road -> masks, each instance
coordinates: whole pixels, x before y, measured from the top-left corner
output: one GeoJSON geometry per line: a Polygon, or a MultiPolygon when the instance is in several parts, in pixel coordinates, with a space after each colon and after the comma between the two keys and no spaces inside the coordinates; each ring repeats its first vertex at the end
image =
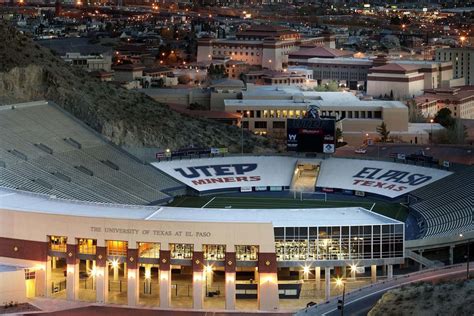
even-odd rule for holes
{"type": "MultiPolygon", "coordinates": [[[[382,296],[387,291],[401,286],[407,284],[422,281],[434,281],[456,277],[465,277],[466,273],[466,264],[459,264],[451,266],[421,271],[413,273],[407,275],[395,276],[394,279],[381,282],[347,293],[346,292],[345,301],[344,315],[349,316],[365,316],[368,312],[382,296]]],[[[337,307],[337,300],[341,297],[334,297],[327,303],[322,303],[315,307],[305,310],[300,311],[295,315],[299,316],[308,315],[314,316],[318,315],[327,316],[336,316],[341,314],[337,307]]]]}

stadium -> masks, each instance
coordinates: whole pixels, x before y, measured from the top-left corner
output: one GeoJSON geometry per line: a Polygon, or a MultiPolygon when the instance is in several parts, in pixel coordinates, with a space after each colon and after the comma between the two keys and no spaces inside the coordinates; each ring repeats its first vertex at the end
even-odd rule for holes
{"type": "Polygon", "coordinates": [[[0,106],[0,301],[24,301],[28,298],[41,297],[133,306],[222,310],[299,310],[311,301],[326,301],[336,293],[334,277],[348,278],[350,289],[394,277],[394,270],[415,266],[430,267],[459,262],[474,234],[474,168],[470,166],[408,158],[398,154],[389,160],[350,159],[319,155],[312,157],[297,155],[228,155],[213,149],[208,152],[193,152],[177,157],[158,153],[156,162],[147,163],[114,145],[54,104],[45,101],[0,106]]]}

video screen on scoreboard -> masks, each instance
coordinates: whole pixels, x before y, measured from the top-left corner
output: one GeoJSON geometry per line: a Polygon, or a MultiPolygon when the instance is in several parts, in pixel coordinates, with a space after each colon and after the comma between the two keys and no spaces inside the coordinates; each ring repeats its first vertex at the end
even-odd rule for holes
{"type": "Polygon", "coordinates": [[[287,151],[323,153],[334,153],[336,145],[335,132],[335,119],[287,119],[287,151]]]}

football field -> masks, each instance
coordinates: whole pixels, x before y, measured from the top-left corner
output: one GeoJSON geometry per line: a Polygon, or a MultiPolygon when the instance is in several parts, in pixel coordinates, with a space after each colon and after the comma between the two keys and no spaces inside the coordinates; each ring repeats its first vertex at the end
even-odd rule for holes
{"type": "Polygon", "coordinates": [[[205,208],[228,208],[226,209],[239,208],[269,209],[276,208],[326,208],[349,207],[362,207],[392,218],[404,221],[408,214],[408,209],[404,206],[398,203],[393,203],[374,201],[327,200],[329,201],[311,199],[307,200],[294,199],[290,198],[268,197],[246,197],[224,196],[207,196],[201,197],[186,196],[176,198],[169,206],[182,207],[205,208]]]}

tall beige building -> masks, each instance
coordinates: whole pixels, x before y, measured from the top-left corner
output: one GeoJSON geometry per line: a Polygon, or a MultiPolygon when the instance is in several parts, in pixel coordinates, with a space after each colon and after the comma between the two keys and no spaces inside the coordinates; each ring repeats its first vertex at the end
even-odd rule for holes
{"type": "Polygon", "coordinates": [[[474,85],[474,47],[462,47],[460,48],[445,48],[437,49],[435,53],[435,60],[444,62],[447,61],[451,61],[453,64],[453,78],[465,78],[464,85],[474,85]]]}

